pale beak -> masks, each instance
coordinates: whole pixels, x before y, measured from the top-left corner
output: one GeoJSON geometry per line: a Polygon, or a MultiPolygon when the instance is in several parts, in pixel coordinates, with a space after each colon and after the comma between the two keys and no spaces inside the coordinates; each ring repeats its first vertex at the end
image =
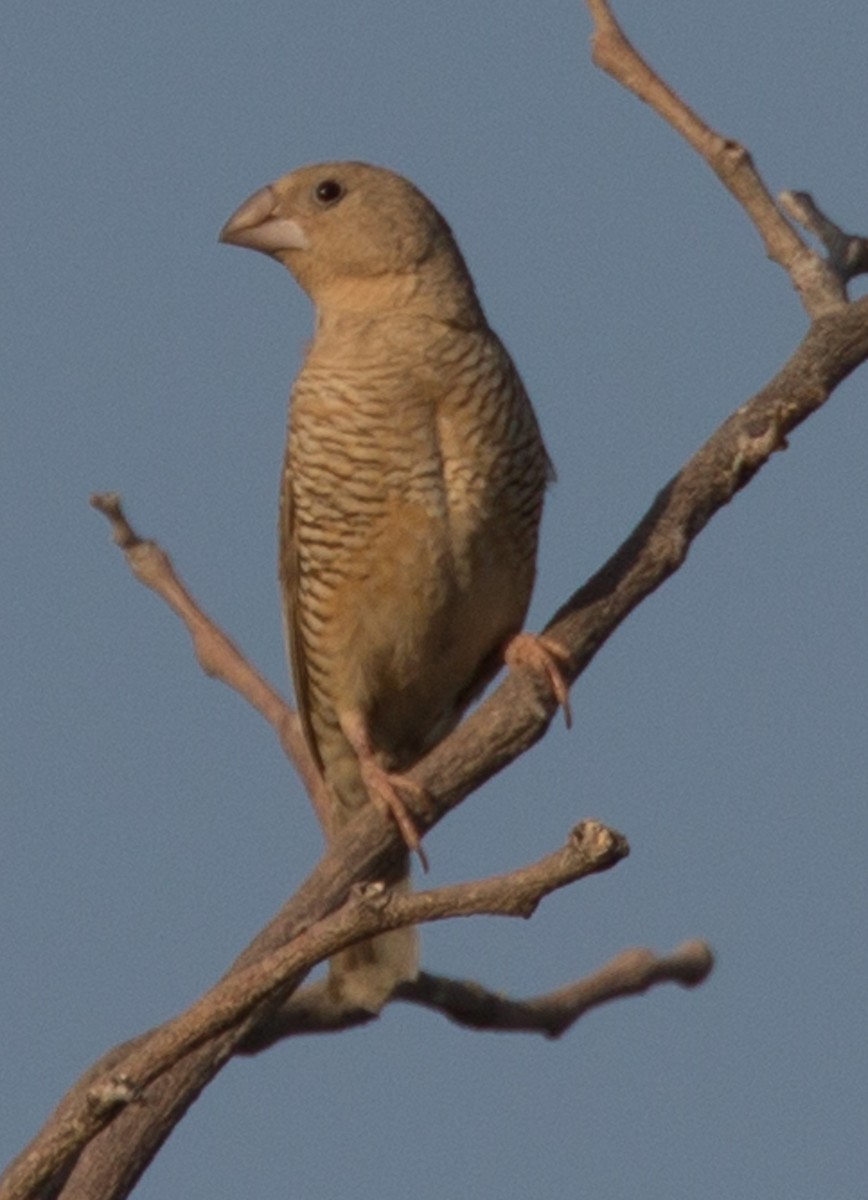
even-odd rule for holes
{"type": "Polygon", "coordinates": [[[240,206],[224,225],[219,234],[219,241],[258,250],[268,255],[284,250],[305,249],[309,245],[307,236],[296,221],[279,214],[279,199],[270,185],[256,192],[240,206]]]}

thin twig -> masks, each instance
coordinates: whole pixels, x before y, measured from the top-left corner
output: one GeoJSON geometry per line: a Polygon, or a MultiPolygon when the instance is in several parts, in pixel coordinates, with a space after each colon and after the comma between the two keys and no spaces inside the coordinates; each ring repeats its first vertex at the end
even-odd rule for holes
{"type": "Polygon", "coordinates": [[[683,987],[694,987],[705,981],[714,966],[713,952],[705,941],[693,940],[682,944],[669,955],[660,956],[645,948],[636,948],[623,951],[591,975],[550,993],[523,1000],[515,1000],[472,983],[423,974],[415,981],[401,985],[396,998],[436,1010],[457,1024],[478,1030],[498,1032],[538,1032],[552,1038],[560,1037],[589,1011],[616,998],[641,993],[658,984],[675,983],[683,987]]]}
{"type": "Polygon", "coordinates": [[[90,504],[109,519],[114,541],[121,549],[136,579],[163,599],[182,621],[190,635],[197,660],[205,673],[232,688],[251,704],[273,728],[287,756],[298,771],[324,828],[329,806],[321,776],[306,744],[298,716],[283,698],[245,658],[231,639],[206,614],[181,581],[168,554],[157,542],[139,536],[128,521],[118,493],[99,493],[91,496],[90,504]]]}
{"type": "MultiPolygon", "coordinates": [[[[693,940],[684,943],[668,955],[660,956],[645,948],[626,949],[589,976],[546,994],[519,1001],[491,990],[474,981],[458,980],[423,972],[413,981],[400,984],[393,998],[437,1011],[454,1023],[477,1030],[495,1032],[537,1032],[553,1038],[559,1037],[590,1011],[619,997],[641,993],[658,984],[675,983],[683,987],[694,987],[705,981],[714,966],[713,952],[705,941],[693,940]]],[[[238,1048],[238,1054],[257,1054],[286,1038],[302,1034],[332,1032],[347,1029],[375,1019],[371,1013],[349,1009],[336,1001],[325,980],[301,988],[255,1029],[238,1048]]]]}
{"type": "Polygon", "coordinates": [[[779,204],[792,219],[798,222],[821,242],[827,251],[827,262],[831,268],[845,284],[855,277],[868,272],[868,238],[846,233],[822,211],[808,192],[785,191],[779,195],[779,204]]]}
{"type": "Polygon", "coordinates": [[[737,141],[719,134],[703,121],[650,66],[629,41],[615,17],[607,0],[587,0],[594,25],[592,55],[594,63],[653,109],[697,152],[744,209],[763,240],[768,256],[785,270],[790,277],[809,316],[814,319],[839,309],[847,303],[845,285],[835,271],[809,249],[783,215],[758,172],[747,149],[737,141]]]}

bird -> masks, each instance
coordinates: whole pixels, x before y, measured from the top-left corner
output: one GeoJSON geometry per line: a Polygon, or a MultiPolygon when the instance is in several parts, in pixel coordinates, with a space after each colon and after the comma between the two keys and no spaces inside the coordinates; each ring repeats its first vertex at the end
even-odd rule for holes
{"type": "MultiPolygon", "coordinates": [[[[305,738],[328,790],[327,838],[332,837],[366,804],[397,820],[407,849],[386,885],[407,887],[410,851],[422,849],[405,801],[419,791],[404,774],[451,730],[505,662],[544,672],[569,718],[561,646],[522,630],[533,588],[544,493],[554,474],[533,407],[507,350],[489,325],[464,259],[446,219],[412,182],[385,167],[350,161],[306,165],[259,189],[235,211],[220,231],[221,242],[260,251],[287,268],[315,306],[315,331],[292,389],[279,507],[279,576],[294,689],[305,738]]],[[[411,928],[390,931],[338,954],[331,962],[329,985],[342,1004],[377,1014],[399,984],[415,979],[419,969],[418,932],[411,928]]]]}

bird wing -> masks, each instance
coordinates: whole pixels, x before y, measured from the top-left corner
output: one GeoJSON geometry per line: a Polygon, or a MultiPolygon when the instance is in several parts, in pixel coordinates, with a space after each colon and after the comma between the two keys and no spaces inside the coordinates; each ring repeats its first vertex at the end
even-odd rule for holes
{"type": "Polygon", "coordinates": [[[285,640],[291,665],[297,708],[307,744],[322,774],[323,764],[312,726],[309,677],[298,615],[298,541],[295,530],[294,509],[288,452],[284,462],[280,492],[279,515],[279,580],[281,587],[285,640]]]}

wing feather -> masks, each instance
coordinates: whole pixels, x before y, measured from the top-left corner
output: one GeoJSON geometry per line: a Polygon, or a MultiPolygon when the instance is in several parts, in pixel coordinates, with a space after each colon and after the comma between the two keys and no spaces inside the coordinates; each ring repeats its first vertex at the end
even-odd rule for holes
{"type": "Polygon", "coordinates": [[[297,709],[307,743],[319,769],[323,775],[323,763],[312,725],[310,687],[303,637],[298,618],[298,591],[299,581],[298,540],[296,536],[289,445],[287,447],[281,481],[279,510],[279,580],[282,603],[285,641],[292,672],[297,709]]]}

